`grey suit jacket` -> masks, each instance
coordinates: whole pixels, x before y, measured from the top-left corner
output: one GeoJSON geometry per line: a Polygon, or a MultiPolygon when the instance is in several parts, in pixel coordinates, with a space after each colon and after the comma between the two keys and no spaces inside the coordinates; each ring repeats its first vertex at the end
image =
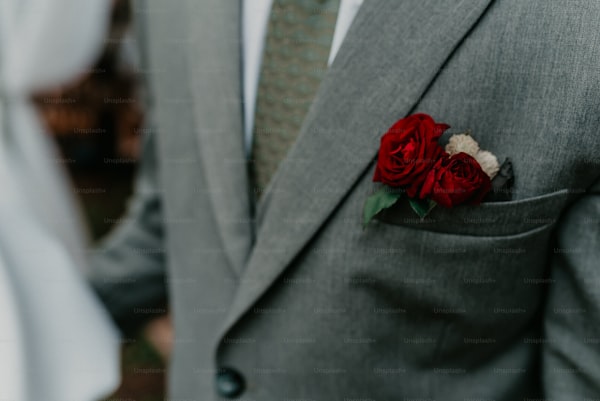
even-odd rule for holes
{"type": "Polygon", "coordinates": [[[600,2],[588,0],[365,0],[307,115],[297,141],[252,215],[243,148],[240,72],[240,9],[238,0],[146,0],[136,8],[145,64],[141,71],[148,80],[155,123],[148,136],[144,166],[129,218],[112,236],[97,257],[93,282],[117,321],[140,323],[168,297],[177,335],[170,373],[170,394],[173,399],[218,400],[214,375],[221,366],[233,367],[245,378],[244,400],[519,400],[528,399],[579,400],[600,398],[600,101],[600,2]],[[515,165],[516,181],[512,201],[436,210],[422,222],[400,203],[363,231],[361,224],[362,205],[373,188],[372,177],[380,137],[394,121],[414,112],[424,112],[452,126],[450,134],[470,128],[478,141],[502,160],[509,156],[515,165]]]}

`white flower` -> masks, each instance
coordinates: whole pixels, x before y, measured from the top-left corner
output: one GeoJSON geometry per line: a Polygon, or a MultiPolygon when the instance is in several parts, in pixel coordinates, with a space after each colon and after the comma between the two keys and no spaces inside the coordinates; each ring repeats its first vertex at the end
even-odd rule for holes
{"type": "Polygon", "coordinates": [[[476,156],[480,149],[478,144],[470,135],[466,134],[456,134],[449,138],[449,142],[445,148],[446,152],[448,152],[450,156],[463,152],[468,154],[473,157],[476,156]]]}
{"type": "Polygon", "coordinates": [[[499,163],[495,155],[488,151],[481,150],[478,144],[468,132],[461,134],[456,134],[450,137],[449,141],[445,148],[446,152],[451,156],[463,152],[473,157],[479,164],[482,170],[492,179],[496,176],[499,171],[500,167],[499,163]]]}
{"type": "Polygon", "coordinates": [[[495,177],[499,170],[500,166],[498,161],[495,155],[488,151],[484,151],[480,150],[474,157],[481,167],[484,172],[492,179],[495,177]]]}

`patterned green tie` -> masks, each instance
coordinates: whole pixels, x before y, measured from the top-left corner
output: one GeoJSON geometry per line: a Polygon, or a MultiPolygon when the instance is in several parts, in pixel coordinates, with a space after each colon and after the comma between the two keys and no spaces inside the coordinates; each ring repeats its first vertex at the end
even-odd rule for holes
{"type": "Polygon", "coordinates": [[[253,139],[251,171],[256,194],[262,193],[297,137],[305,116],[315,96],[321,81],[326,72],[340,0],[274,0],[268,26],[267,35],[258,89],[253,139]]]}

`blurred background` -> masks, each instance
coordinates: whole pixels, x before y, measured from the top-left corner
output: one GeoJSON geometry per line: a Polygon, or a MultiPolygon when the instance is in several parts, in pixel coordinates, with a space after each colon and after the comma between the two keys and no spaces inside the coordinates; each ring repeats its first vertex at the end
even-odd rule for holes
{"type": "MultiPolygon", "coordinates": [[[[143,135],[144,111],[140,101],[140,76],[135,45],[131,35],[132,8],[128,0],[115,0],[112,15],[111,28],[101,55],[93,66],[76,81],[64,87],[55,88],[49,92],[36,94],[34,99],[47,129],[57,142],[61,153],[60,161],[70,175],[73,190],[82,205],[91,235],[96,245],[119,221],[123,215],[133,188],[133,181],[140,152],[140,145],[143,135]]],[[[164,400],[165,368],[158,355],[141,337],[123,339],[123,381],[119,389],[109,399],[148,401],[164,400]]]]}

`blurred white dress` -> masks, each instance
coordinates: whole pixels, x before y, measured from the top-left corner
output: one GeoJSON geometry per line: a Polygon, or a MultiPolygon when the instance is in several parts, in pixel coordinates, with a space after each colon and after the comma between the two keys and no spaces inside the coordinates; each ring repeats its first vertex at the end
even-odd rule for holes
{"type": "Polygon", "coordinates": [[[111,0],[0,0],[0,400],[23,401],[92,401],[106,395],[117,385],[119,380],[118,337],[105,312],[87,287],[83,276],[86,247],[77,209],[69,192],[59,158],[28,99],[32,92],[61,84],[81,74],[99,52],[106,33],[111,0]]]}

